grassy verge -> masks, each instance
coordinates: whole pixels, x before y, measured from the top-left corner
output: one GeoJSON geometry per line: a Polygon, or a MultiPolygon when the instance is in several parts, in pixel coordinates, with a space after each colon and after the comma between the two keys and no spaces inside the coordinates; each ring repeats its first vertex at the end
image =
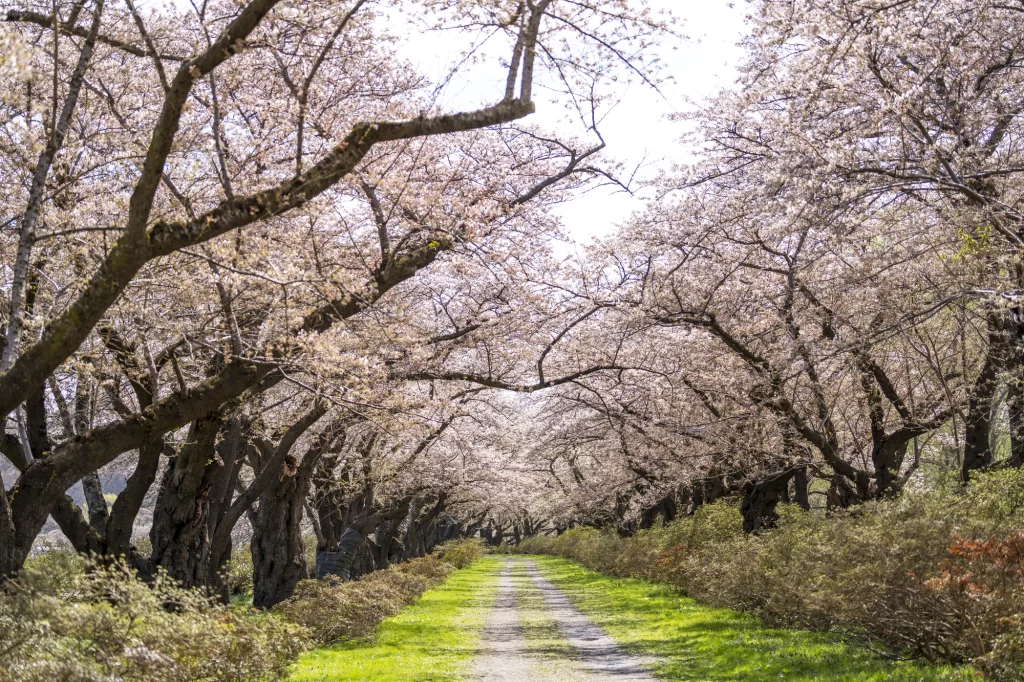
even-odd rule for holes
{"type": "Polygon", "coordinates": [[[709,682],[729,681],[764,682],[781,680],[811,682],[928,682],[977,679],[973,672],[963,668],[935,667],[913,662],[892,662],[828,634],[766,628],[751,616],[731,611],[704,607],[680,595],[675,588],[639,580],[625,580],[602,575],[563,559],[548,557],[530,557],[550,581],[565,592],[571,601],[631,653],[655,661],[654,673],[661,679],[709,682]]]}
{"type": "Polygon", "coordinates": [[[293,682],[372,680],[376,682],[435,681],[459,679],[477,646],[480,631],[495,594],[497,573],[501,565],[494,561],[482,560],[454,574],[442,587],[426,592],[420,600],[397,615],[384,621],[372,641],[355,641],[307,652],[295,665],[289,680],[293,682]]]}

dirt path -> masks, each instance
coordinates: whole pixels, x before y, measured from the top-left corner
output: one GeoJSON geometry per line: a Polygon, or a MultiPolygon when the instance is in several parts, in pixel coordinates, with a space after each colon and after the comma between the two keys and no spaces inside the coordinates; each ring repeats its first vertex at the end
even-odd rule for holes
{"type": "Polygon", "coordinates": [[[516,593],[511,560],[505,566],[498,580],[498,591],[494,606],[487,617],[482,635],[483,653],[478,659],[476,667],[477,679],[498,682],[519,682],[529,679],[530,663],[525,653],[526,641],[516,604],[516,593]]]}
{"type": "Polygon", "coordinates": [[[532,561],[508,559],[499,578],[496,602],[486,621],[482,636],[483,649],[476,661],[474,679],[489,682],[531,682],[545,680],[572,682],[655,682],[655,678],[645,671],[638,660],[628,655],[609,637],[573,606],[566,596],[540,574],[532,561]]]}

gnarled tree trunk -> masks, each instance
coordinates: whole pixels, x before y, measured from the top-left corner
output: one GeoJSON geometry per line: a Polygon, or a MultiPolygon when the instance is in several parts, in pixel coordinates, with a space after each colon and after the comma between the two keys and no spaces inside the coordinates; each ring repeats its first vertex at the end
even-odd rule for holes
{"type": "Polygon", "coordinates": [[[964,450],[961,475],[964,481],[969,480],[971,472],[986,468],[993,463],[993,455],[990,444],[992,412],[998,381],[998,374],[1004,358],[1004,345],[998,317],[993,313],[988,316],[988,342],[982,367],[975,381],[970,395],[967,414],[965,419],[964,450]]]}
{"type": "Polygon", "coordinates": [[[304,504],[309,484],[309,471],[297,466],[294,457],[288,456],[281,468],[280,483],[272,486],[260,496],[254,531],[250,546],[253,560],[253,605],[262,608],[268,608],[290,597],[298,581],[308,577],[301,528],[304,504]]]}
{"type": "Polygon", "coordinates": [[[187,440],[176,457],[169,461],[158,495],[151,532],[153,566],[163,568],[169,576],[187,586],[204,586],[210,581],[209,561],[211,534],[209,521],[211,510],[211,494],[218,476],[224,472],[223,462],[215,450],[216,438],[224,423],[224,416],[218,409],[193,423],[187,440]]]}
{"type": "Polygon", "coordinates": [[[788,493],[789,482],[796,474],[797,468],[791,467],[784,471],[767,476],[757,481],[749,483],[745,486],[743,499],[741,503],[741,513],[743,517],[743,528],[746,533],[755,533],[760,530],[774,527],[778,517],[775,511],[776,506],[788,493]]]}

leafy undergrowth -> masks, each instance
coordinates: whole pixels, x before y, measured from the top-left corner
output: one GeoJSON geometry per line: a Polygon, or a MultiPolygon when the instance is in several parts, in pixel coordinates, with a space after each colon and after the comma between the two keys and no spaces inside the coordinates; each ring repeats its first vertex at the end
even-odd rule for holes
{"type": "MultiPolygon", "coordinates": [[[[220,604],[200,590],[182,588],[161,573],[147,584],[125,566],[93,564],[71,552],[55,551],[32,559],[16,578],[0,586],[0,682],[121,682],[269,682],[290,674],[293,661],[312,646],[368,637],[385,617],[396,614],[430,588],[443,583],[457,568],[433,555],[412,560],[349,582],[308,580],[300,582],[295,597],[266,612],[251,608],[251,597],[243,592],[233,595],[231,605],[220,604]]],[[[447,548],[454,561],[464,565],[480,554],[479,543],[460,541],[447,548]]],[[[366,679],[368,675],[356,672],[351,678],[331,674],[329,679],[366,679]]],[[[324,679],[318,674],[306,679],[324,679]]]]}
{"type": "Polygon", "coordinates": [[[434,555],[440,560],[453,566],[457,569],[466,568],[486,553],[486,548],[478,538],[458,538],[446,542],[438,546],[434,551],[434,555]]]}
{"type": "Polygon", "coordinates": [[[226,607],[208,599],[201,591],[181,588],[161,573],[148,585],[121,565],[92,565],[89,571],[85,559],[63,552],[34,561],[23,572],[0,589],[0,682],[213,682],[263,682],[281,678],[291,661],[311,643],[305,630],[272,615],[242,607],[226,607]]]}
{"type": "Polygon", "coordinates": [[[382,623],[372,641],[353,641],[305,653],[294,667],[290,678],[292,682],[367,680],[382,682],[448,680],[457,679],[477,647],[481,627],[494,599],[499,564],[495,561],[483,560],[453,574],[445,584],[424,594],[419,601],[382,623]]]}
{"type": "Polygon", "coordinates": [[[611,578],[558,557],[530,557],[552,583],[565,592],[571,601],[631,653],[655,662],[654,673],[663,680],[766,682],[770,681],[859,682],[887,681],[922,682],[976,680],[977,674],[965,668],[931,666],[915,662],[894,662],[847,643],[834,635],[763,627],[754,617],[729,610],[705,607],[681,595],[676,588],[640,580],[611,578]]]}

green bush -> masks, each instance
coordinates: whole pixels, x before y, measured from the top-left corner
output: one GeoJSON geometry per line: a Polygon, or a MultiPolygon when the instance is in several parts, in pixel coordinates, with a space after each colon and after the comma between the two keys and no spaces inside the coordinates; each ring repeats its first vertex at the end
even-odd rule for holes
{"type": "Polygon", "coordinates": [[[93,566],[69,579],[57,568],[58,561],[48,558],[21,572],[16,579],[7,583],[0,598],[0,682],[120,680],[154,682],[281,680],[288,665],[308,646],[309,639],[304,629],[261,612],[233,609],[214,603],[198,591],[182,589],[161,575],[148,585],[122,566],[93,566]]]}
{"type": "Polygon", "coordinates": [[[69,548],[54,548],[27,558],[24,565],[25,579],[29,579],[35,589],[55,596],[73,589],[74,585],[86,572],[87,560],[81,555],[69,548]]]}
{"type": "Polygon", "coordinates": [[[486,548],[478,538],[459,538],[443,543],[436,548],[434,553],[437,558],[453,566],[457,569],[465,568],[474,562],[486,552],[486,548]]]}
{"type": "Polygon", "coordinates": [[[705,603],[757,613],[770,624],[846,632],[899,651],[938,661],[973,661],[983,672],[1000,679],[1024,679],[1024,471],[1006,470],[983,475],[966,488],[949,479],[928,491],[909,491],[896,500],[870,503],[826,518],[788,505],[780,506],[778,528],[754,536],[744,535],[735,500],[700,507],[694,515],[625,539],[612,532],[576,527],[558,536],[529,538],[519,548],[526,553],[547,553],[571,558],[593,569],[623,577],[636,577],[672,584],[705,603]]]}

